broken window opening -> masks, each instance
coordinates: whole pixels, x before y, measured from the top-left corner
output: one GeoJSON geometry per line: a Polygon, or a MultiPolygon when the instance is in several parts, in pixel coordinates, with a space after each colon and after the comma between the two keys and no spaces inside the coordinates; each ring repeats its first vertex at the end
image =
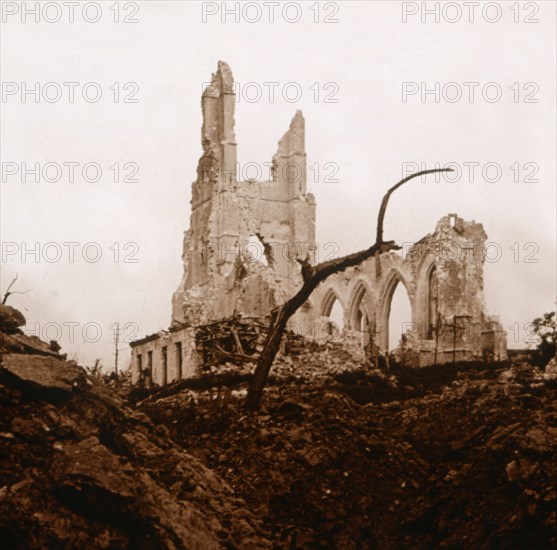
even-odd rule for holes
{"type": "Polygon", "coordinates": [[[249,237],[247,242],[242,248],[243,255],[248,262],[257,263],[266,267],[272,266],[272,250],[269,244],[265,245],[259,235],[254,234],[249,237]]]}
{"type": "Polygon", "coordinates": [[[140,380],[142,380],[144,376],[143,370],[142,367],[142,356],[143,355],[139,354],[137,356],[136,362],[137,360],[137,370],[139,377],[140,380]]]}
{"type": "Polygon", "coordinates": [[[256,234],[256,235],[262,244],[263,245],[263,249],[264,257],[266,260],[267,264],[269,267],[273,267],[274,263],[274,259],[273,248],[271,244],[267,242],[262,238],[260,234],[256,234]]]}
{"type": "Polygon", "coordinates": [[[153,365],[153,351],[148,351],[148,357],[146,377],[147,380],[149,385],[153,384],[152,383],[153,365]]]}
{"type": "Polygon", "coordinates": [[[429,271],[427,282],[427,312],[426,310],[427,317],[426,321],[427,333],[427,339],[434,339],[438,320],[438,288],[436,267],[434,264],[429,271]]]}
{"type": "Polygon", "coordinates": [[[412,324],[412,313],[411,304],[404,284],[397,278],[391,297],[388,313],[388,350],[391,351],[399,347],[401,341],[411,328],[412,324]]]}
{"type": "Polygon", "coordinates": [[[336,297],[333,291],[329,292],[324,301],[322,309],[322,316],[328,318],[327,323],[325,327],[325,331],[327,335],[331,336],[335,334],[341,334],[344,328],[344,311],[342,305],[336,297]]]}
{"type": "Polygon", "coordinates": [[[183,375],[183,366],[182,347],[182,343],[178,341],[175,345],[176,360],[177,366],[177,377],[179,380],[182,379],[183,375]]]}
{"type": "Polygon", "coordinates": [[[162,349],[162,357],[163,361],[162,368],[162,383],[163,385],[167,384],[168,373],[167,370],[168,366],[168,363],[167,358],[168,360],[167,348],[165,345],[162,349]]]}

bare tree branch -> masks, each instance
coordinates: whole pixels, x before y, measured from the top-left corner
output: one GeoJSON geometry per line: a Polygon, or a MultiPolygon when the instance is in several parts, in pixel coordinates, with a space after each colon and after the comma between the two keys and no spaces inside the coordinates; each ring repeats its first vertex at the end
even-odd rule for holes
{"type": "Polygon", "coordinates": [[[311,265],[309,259],[309,253],[308,253],[305,258],[304,260],[297,258],[297,262],[301,265],[301,271],[304,282],[310,279],[314,272],[314,268],[311,265]]]}
{"type": "Polygon", "coordinates": [[[264,348],[257,360],[257,365],[251,378],[246,399],[246,409],[255,410],[259,408],[263,390],[273,363],[280,346],[287,322],[291,317],[306,301],[317,286],[330,276],[351,267],[355,266],[372,257],[393,250],[402,248],[393,241],[383,241],[383,225],[389,198],[393,192],[412,179],[437,172],[449,172],[454,170],[448,168],[419,171],[403,179],[389,189],[382,199],[377,221],[376,242],[365,250],[319,264],[315,266],[310,266],[308,258],[304,260],[298,260],[302,267],[303,285],[295,295],[282,305],[271,312],[271,320],[264,348]]]}
{"type": "Polygon", "coordinates": [[[18,278],[18,274],[16,273],[15,277],[11,282],[8,287],[4,295],[3,299],[2,304],[5,304],[10,294],[10,292],[9,292],[12,286],[14,285],[18,278]]]}
{"type": "Polygon", "coordinates": [[[379,243],[383,242],[383,226],[386,210],[391,194],[400,187],[412,179],[417,177],[440,172],[451,172],[455,170],[448,168],[444,168],[442,169],[431,169],[422,171],[412,174],[401,180],[387,191],[382,200],[378,216],[376,242],[379,243]]]}
{"type": "Polygon", "coordinates": [[[24,291],[13,291],[9,293],[8,292],[8,296],[15,295],[13,294],[18,294],[23,295],[29,292],[30,290],[28,289],[24,291]]]}
{"type": "Polygon", "coordinates": [[[14,278],[9,285],[4,295],[2,302],[3,305],[6,304],[8,297],[13,294],[25,294],[30,290],[20,291],[14,291],[10,292],[10,290],[15,283],[18,279],[18,275],[17,272],[14,278]]]}

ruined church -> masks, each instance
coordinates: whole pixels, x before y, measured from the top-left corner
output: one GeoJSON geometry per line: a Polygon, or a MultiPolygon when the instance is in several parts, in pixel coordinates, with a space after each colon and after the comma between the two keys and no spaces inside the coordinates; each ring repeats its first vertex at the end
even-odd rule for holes
{"type": "MultiPolygon", "coordinates": [[[[311,263],[316,264],[315,222],[316,218],[316,200],[306,187],[305,121],[301,111],[296,112],[272,157],[269,181],[238,181],[234,124],[235,97],[232,72],[226,63],[219,62],[217,71],[202,95],[201,155],[192,187],[190,224],[183,241],[183,277],[172,299],[172,319],[168,329],[132,342],[132,380],[160,384],[195,375],[204,364],[197,337],[199,327],[235,317],[266,323],[270,311],[293,295],[302,284],[299,259],[309,258],[311,263]]],[[[434,231],[400,254],[389,252],[332,276],[321,284],[290,322],[290,329],[320,344],[335,337],[363,360],[375,361],[388,353],[390,308],[395,288],[401,283],[407,291],[412,313],[395,354],[400,361],[416,366],[490,357],[501,359],[506,357],[505,335],[497,318],[486,315],[483,296],[483,273],[485,233],[481,224],[464,220],[451,213],[438,222],[434,231]],[[333,305],[339,302],[344,322],[341,332],[330,319],[333,305]]]]}

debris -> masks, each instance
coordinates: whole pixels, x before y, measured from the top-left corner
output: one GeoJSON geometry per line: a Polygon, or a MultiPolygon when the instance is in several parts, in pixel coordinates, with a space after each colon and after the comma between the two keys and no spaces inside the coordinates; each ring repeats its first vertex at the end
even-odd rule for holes
{"type": "MultiPolygon", "coordinates": [[[[386,373],[360,363],[335,343],[317,349],[306,343],[295,356],[279,355],[260,415],[244,415],[241,395],[245,382],[234,383],[225,413],[216,408],[215,390],[193,390],[197,397],[194,408],[186,415],[186,405],[192,397],[178,393],[139,407],[146,413],[169,428],[171,437],[224,478],[264,522],[274,541],[288,541],[292,548],[301,540],[308,540],[311,547],[364,548],[411,548],[454,547],[464,540],[467,547],[552,547],[555,543],[554,518],[557,441],[557,404],[555,387],[531,377],[508,379],[500,375],[510,369],[508,363],[494,364],[488,368],[481,362],[412,369],[394,366],[386,373]]],[[[523,374],[528,370],[523,364],[514,370],[523,374]]]]}
{"type": "Polygon", "coordinates": [[[235,317],[203,325],[197,327],[195,335],[196,341],[196,348],[203,359],[203,365],[204,369],[230,361],[238,363],[255,360],[260,346],[266,337],[267,327],[258,319],[254,317],[235,317]]]}
{"type": "Polygon", "coordinates": [[[0,304],[0,332],[7,334],[12,334],[18,332],[20,327],[26,324],[25,318],[20,311],[10,306],[4,304],[0,304]]]}
{"type": "Polygon", "coordinates": [[[0,360],[1,367],[8,373],[14,376],[21,381],[39,388],[43,390],[51,390],[69,393],[75,389],[80,380],[85,378],[85,370],[74,363],[40,355],[20,354],[3,354],[0,360]]]}

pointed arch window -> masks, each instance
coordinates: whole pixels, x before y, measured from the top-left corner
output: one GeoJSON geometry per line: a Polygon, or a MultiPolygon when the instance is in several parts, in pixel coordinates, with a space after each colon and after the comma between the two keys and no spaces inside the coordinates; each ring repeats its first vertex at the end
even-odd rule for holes
{"type": "Polygon", "coordinates": [[[426,323],[427,331],[427,339],[433,339],[435,336],[435,332],[437,328],[438,314],[438,283],[436,266],[434,264],[429,271],[427,281],[427,319],[426,323]]]}

